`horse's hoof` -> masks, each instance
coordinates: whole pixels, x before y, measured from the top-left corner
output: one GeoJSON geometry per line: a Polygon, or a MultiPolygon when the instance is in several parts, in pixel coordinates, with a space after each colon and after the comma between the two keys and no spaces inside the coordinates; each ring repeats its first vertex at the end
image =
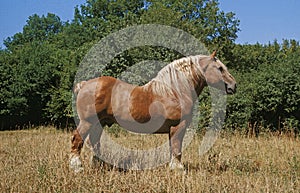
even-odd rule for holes
{"type": "Polygon", "coordinates": [[[170,163],[169,166],[170,171],[173,172],[185,175],[187,174],[187,171],[184,165],[180,163],[170,163]]]}
{"type": "Polygon", "coordinates": [[[102,166],[104,164],[103,160],[101,160],[98,156],[94,155],[92,157],[91,155],[90,161],[90,165],[92,168],[96,168],[102,166]]]}
{"type": "Polygon", "coordinates": [[[178,164],[170,163],[169,166],[170,169],[173,170],[184,170],[185,168],[183,164],[178,164]]]}
{"type": "Polygon", "coordinates": [[[72,157],[70,160],[70,168],[76,173],[82,172],[83,170],[82,164],[80,159],[77,155],[76,157],[72,157]]]}
{"type": "Polygon", "coordinates": [[[83,167],[75,167],[77,168],[73,168],[73,169],[75,173],[79,173],[83,171],[84,170],[83,167]]]}

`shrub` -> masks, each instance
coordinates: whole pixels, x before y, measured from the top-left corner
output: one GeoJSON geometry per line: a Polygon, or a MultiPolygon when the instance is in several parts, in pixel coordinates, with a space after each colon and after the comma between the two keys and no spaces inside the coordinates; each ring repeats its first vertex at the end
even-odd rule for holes
{"type": "Polygon", "coordinates": [[[227,121],[227,125],[235,127],[242,126],[242,125],[246,126],[247,123],[257,123],[272,130],[276,130],[288,125],[291,128],[299,128],[300,100],[300,79],[299,75],[300,71],[300,59],[296,54],[292,54],[285,59],[272,64],[262,64],[259,66],[257,71],[251,71],[248,73],[238,74],[236,77],[239,85],[237,94],[229,98],[227,121]]]}

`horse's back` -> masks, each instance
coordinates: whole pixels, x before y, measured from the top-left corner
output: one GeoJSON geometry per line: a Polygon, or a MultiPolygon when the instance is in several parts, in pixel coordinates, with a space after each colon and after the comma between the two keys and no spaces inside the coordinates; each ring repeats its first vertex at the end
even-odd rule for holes
{"type": "Polygon", "coordinates": [[[95,108],[97,113],[100,120],[110,118],[114,119],[114,117],[124,117],[126,120],[126,116],[129,114],[128,109],[129,101],[131,93],[137,86],[133,85],[127,83],[112,77],[104,76],[99,78],[98,79],[97,86],[95,90],[95,108]]]}

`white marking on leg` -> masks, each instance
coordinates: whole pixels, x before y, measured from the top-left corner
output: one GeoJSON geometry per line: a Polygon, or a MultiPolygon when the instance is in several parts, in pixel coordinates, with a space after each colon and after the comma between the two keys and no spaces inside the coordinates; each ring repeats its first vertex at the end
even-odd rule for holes
{"type": "Polygon", "coordinates": [[[171,160],[169,164],[169,168],[172,170],[179,169],[184,169],[184,165],[181,163],[180,162],[174,155],[172,155],[171,160]]]}
{"type": "Polygon", "coordinates": [[[74,170],[75,174],[76,173],[83,171],[82,163],[79,156],[72,156],[70,159],[70,168],[74,170]]]}

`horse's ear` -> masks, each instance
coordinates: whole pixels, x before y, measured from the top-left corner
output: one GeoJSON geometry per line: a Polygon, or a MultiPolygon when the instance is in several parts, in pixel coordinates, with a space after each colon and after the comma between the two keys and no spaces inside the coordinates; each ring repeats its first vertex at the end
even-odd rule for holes
{"type": "Polygon", "coordinates": [[[211,55],[211,57],[213,60],[216,56],[217,52],[215,49],[211,55]]]}

